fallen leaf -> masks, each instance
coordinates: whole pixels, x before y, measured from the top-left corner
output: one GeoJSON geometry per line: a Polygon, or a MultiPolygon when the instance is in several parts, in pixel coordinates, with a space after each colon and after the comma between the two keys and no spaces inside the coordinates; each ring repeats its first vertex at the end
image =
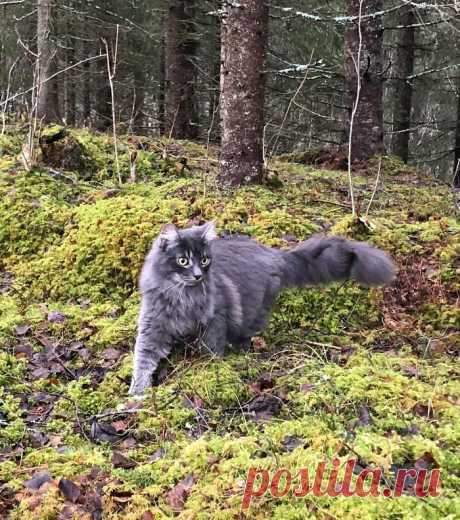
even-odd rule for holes
{"type": "Polygon", "coordinates": [[[46,348],[49,350],[49,356],[54,356],[54,350],[56,346],[56,343],[50,338],[42,334],[38,334],[34,336],[37,338],[36,339],[46,348]]]}
{"type": "Polygon", "coordinates": [[[284,447],[287,452],[291,452],[298,447],[303,445],[304,444],[304,440],[300,439],[299,437],[293,436],[287,436],[283,439],[282,443],[284,447]]]}
{"type": "Polygon", "coordinates": [[[315,384],[309,383],[304,383],[300,385],[300,391],[306,393],[310,392],[315,388],[315,384]]]}
{"type": "Polygon", "coordinates": [[[112,456],[111,461],[114,467],[117,468],[130,469],[136,466],[137,464],[135,461],[125,456],[120,452],[118,451],[114,451],[112,456]]]}
{"type": "Polygon", "coordinates": [[[31,326],[27,324],[26,324],[15,327],[15,331],[16,335],[21,336],[26,335],[27,333],[31,328],[31,326]]]}
{"type": "Polygon", "coordinates": [[[273,395],[268,393],[264,393],[255,397],[247,406],[247,411],[252,413],[256,420],[267,420],[273,417],[278,415],[281,409],[282,403],[280,399],[273,395]]]}
{"type": "Polygon", "coordinates": [[[180,481],[178,484],[167,493],[166,502],[176,511],[181,511],[183,507],[191,489],[196,481],[196,477],[193,475],[189,475],[189,476],[180,481]]]}
{"type": "Polygon", "coordinates": [[[61,445],[62,445],[62,436],[58,435],[50,435],[49,438],[49,443],[51,447],[56,448],[61,445]]]}
{"type": "Polygon", "coordinates": [[[191,409],[202,409],[204,405],[204,403],[202,399],[197,395],[184,395],[184,399],[183,402],[185,407],[191,409]]]}
{"type": "Polygon", "coordinates": [[[110,360],[114,361],[118,360],[121,356],[122,352],[112,347],[108,348],[102,352],[102,357],[106,360],[110,360]]]}
{"type": "Polygon", "coordinates": [[[91,514],[91,520],[103,520],[102,511],[103,511],[102,500],[101,496],[99,491],[92,492],[86,493],[85,500],[85,504],[87,509],[91,514]]]}
{"type": "Polygon", "coordinates": [[[44,446],[49,442],[49,438],[48,437],[45,433],[40,430],[34,429],[30,429],[28,435],[28,439],[31,447],[36,448],[40,448],[44,446]]]}
{"type": "Polygon", "coordinates": [[[166,450],[163,448],[161,448],[159,449],[153,453],[149,459],[150,464],[151,463],[161,459],[165,457],[166,453],[166,450]]]}
{"type": "Polygon", "coordinates": [[[126,449],[132,449],[136,447],[137,447],[137,442],[135,438],[131,437],[126,437],[121,444],[121,448],[122,447],[126,449]]]}
{"type": "Polygon", "coordinates": [[[152,513],[149,511],[145,511],[141,516],[140,520],[154,520],[154,518],[153,513],[152,513]]]}
{"type": "Polygon", "coordinates": [[[126,431],[128,427],[128,421],[124,420],[119,420],[111,423],[112,425],[115,429],[117,433],[122,433],[126,431]]]}
{"type": "Polygon", "coordinates": [[[426,405],[420,404],[422,403],[416,403],[412,409],[413,413],[420,416],[428,418],[433,416],[432,409],[426,405]]]}
{"type": "Polygon", "coordinates": [[[430,452],[425,452],[420,458],[415,461],[414,466],[416,470],[428,469],[437,468],[440,466],[434,458],[432,453],[430,452]]]}
{"type": "Polygon", "coordinates": [[[69,480],[62,477],[59,482],[58,487],[61,492],[67,500],[73,503],[77,502],[81,494],[81,490],[76,484],[69,480]]]}
{"type": "Polygon", "coordinates": [[[414,365],[409,365],[403,369],[404,374],[405,374],[410,377],[414,377],[417,378],[418,376],[418,370],[416,366],[414,365]]]}
{"type": "Polygon", "coordinates": [[[113,500],[119,503],[128,503],[132,498],[133,493],[130,491],[114,490],[111,492],[111,496],[113,500]]]}
{"type": "Polygon", "coordinates": [[[50,311],[47,316],[47,320],[52,323],[60,323],[64,322],[66,318],[63,314],[58,311],[50,311]]]}
{"type": "Polygon", "coordinates": [[[91,425],[91,429],[90,434],[91,439],[96,442],[103,442],[116,443],[121,441],[123,437],[120,433],[118,435],[116,429],[110,424],[99,422],[94,420],[91,425]]]}
{"type": "Polygon", "coordinates": [[[51,373],[50,370],[44,367],[38,367],[31,372],[32,377],[36,380],[37,379],[43,379],[47,378],[50,374],[51,373]]]}
{"type": "Polygon", "coordinates": [[[250,388],[254,393],[259,394],[265,390],[273,388],[275,385],[275,381],[271,373],[266,372],[260,375],[257,380],[249,384],[250,388]]]}
{"type": "Polygon", "coordinates": [[[52,478],[50,473],[46,471],[35,474],[31,479],[30,479],[24,482],[24,486],[28,489],[34,490],[38,490],[44,484],[48,482],[51,482],[52,478]]]}
{"type": "Polygon", "coordinates": [[[370,416],[368,408],[364,406],[360,406],[359,411],[359,418],[357,422],[358,426],[367,426],[371,424],[372,424],[372,420],[370,416]]]}

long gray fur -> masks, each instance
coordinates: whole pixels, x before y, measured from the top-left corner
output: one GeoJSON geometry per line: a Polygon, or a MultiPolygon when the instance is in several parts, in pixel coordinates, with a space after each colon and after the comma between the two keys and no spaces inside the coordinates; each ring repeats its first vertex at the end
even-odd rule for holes
{"type": "Polygon", "coordinates": [[[274,302],[281,290],[288,287],[302,287],[352,279],[364,286],[384,285],[392,281],[397,270],[388,254],[365,243],[334,237],[315,236],[288,251],[267,248],[248,238],[218,239],[212,222],[202,225],[180,231],[170,224],[164,228],[153,244],[144,264],[140,278],[140,288],[142,299],[134,357],[133,376],[129,394],[141,394],[151,385],[151,378],[161,359],[167,356],[175,344],[192,337],[199,337],[203,345],[213,354],[222,356],[227,344],[250,345],[250,338],[264,329],[274,302]],[[180,256],[189,260],[189,267],[178,266],[180,256]],[[209,265],[205,267],[201,263],[209,260],[209,265]]]}

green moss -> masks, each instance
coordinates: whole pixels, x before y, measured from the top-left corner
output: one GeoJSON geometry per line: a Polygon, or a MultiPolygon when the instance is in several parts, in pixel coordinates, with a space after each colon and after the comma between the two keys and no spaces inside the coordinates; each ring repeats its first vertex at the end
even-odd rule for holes
{"type": "Polygon", "coordinates": [[[65,298],[89,298],[96,300],[110,296],[115,300],[132,292],[145,255],[153,238],[158,232],[161,224],[175,218],[178,212],[186,213],[187,204],[179,199],[162,200],[157,198],[149,199],[133,195],[111,199],[98,200],[94,204],[78,206],[71,221],[67,226],[64,240],[49,251],[48,255],[17,267],[18,278],[17,283],[28,294],[35,298],[50,297],[54,299],[65,298]]]}
{"type": "Polygon", "coordinates": [[[0,160],[6,156],[13,157],[17,155],[21,152],[22,142],[23,144],[23,137],[18,134],[9,135],[5,134],[0,136],[0,160]]]}
{"type": "Polygon", "coordinates": [[[57,124],[46,127],[41,130],[40,137],[40,141],[44,143],[50,143],[57,140],[61,139],[66,136],[68,132],[63,126],[57,124]]]}
{"type": "Polygon", "coordinates": [[[14,298],[7,295],[0,294],[0,342],[3,340],[6,344],[6,340],[13,335],[14,328],[23,321],[23,317],[20,311],[18,303],[14,298]]]}
{"type": "MultiPolygon", "coordinates": [[[[81,181],[81,172],[67,172],[65,177],[45,171],[0,173],[0,270],[11,271],[15,284],[0,299],[0,447],[22,448],[21,463],[8,451],[0,464],[0,477],[12,493],[23,492],[21,503],[12,506],[11,518],[58,518],[64,506],[64,498],[52,483],[37,506],[35,495],[24,490],[22,482],[40,470],[49,470],[56,481],[61,477],[84,482],[94,465],[107,477],[102,486],[104,517],[110,520],[138,520],[147,509],[160,518],[234,518],[239,515],[247,468],[314,468],[321,461],[338,457],[342,462],[359,455],[365,463],[383,466],[410,466],[428,450],[441,468],[443,497],[422,501],[406,495],[397,500],[315,497],[274,499],[268,496],[257,499],[247,516],[253,518],[433,518],[458,516],[460,419],[459,410],[458,367],[452,355],[458,342],[457,323],[459,229],[447,190],[391,158],[382,160],[383,189],[377,191],[367,224],[350,217],[346,172],[317,171],[312,167],[277,160],[273,165],[283,184],[276,189],[256,185],[226,192],[216,189],[213,174],[200,171],[206,150],[194,143],[142,138],[137,155],[138,184],[117,186],[111,137],[67,128],[67,134],[78,140],[93,168],[90,180],[81,181]],[[249,353],[233,353],[218,361],[207,354],[173,352],[164,381],[151,389],[137,413],[104,417],[104,421],[130,421],[126,441],[116,446],[94,444],[87,439],[93,415],[134,406],[127,394],[139,303],[135,284],[144,256],[160,227],[171,220],[181,225],[206,219],[216,219],[219,230],[248,234],[269,245],[285,248],[319,230],[368,241],[392,253],[403,271],[394,289],[363,289],[351,284],[285,292],[279,299],[263,341],[257,340],[249,353]],[[54,345],[66,370],[35,380],[29,372],[29,355],[15,350],[19,345],[39,357],[54,345]],[[263,420],[248,412],[248,406],[259,393],[276,395],[283,402],[279,415],[263,420]],[[181,513],[173,512],[166,495],[180,480],[192,474],[197,478],[181,513]],[[47,400],[48,392],[57,397],[43,424],[30,421],[26,409],[47,400]],[[115,468],[111,461],[113,449],[120,450],[138,464],[132,469],[115,468]],[[28,428],[41,429],[53,442],[39,449],[30,445],[28,428]],[[421,303],[411,307],[416,282],[429,289],[421,303]],[[412,258],[420,261],[421,278],[412,277],[412,258]],[[27,334],[17,336],[15,328],[27,322],[31,327],[27,334]],[[117,348],[114,360],[104,358],[107,347],[117,348]],[[51,311],[62,313],[63,321],[48,320],[51,311]],[[409,319],[410,327],[400,324],[401,315],[409,319]],[[163,448],[164,456],[150,459],[163,448]]],[[[362,211],[372,195],[378,158],[366,176],[356,177],[362,211]]],[[[129,155],[136,144],[122,136],[118,145],[123,179],[129,174],[129,155]]],[[[11,163],[22,138],[14,146],[6,146],[0,159],[11,163]]]]}
{"type": "Polygon", "coordinates": [[[41,254],[51,245],[60,241],[66,224],[71,219],[72,211],[69,205],[78,193],[78,189],[39,171],[26,173],[22,172],[11,178],[0,172],[0,248],[2,252],[0,259],[0,267],[15,265],[23,258],[30,258],[41,254]]]}
{"type": "MultiPolygon", "coordinates": [[[[2,449],[13,446],[23,438],[26,429],[23,417],[23,412],[20,405],[20,400],[9,394],[3,386],[1,381],[2,377],[1,373],[5,366],[5,359],[0,357],[0,414],[1,419],[0,424],[0,449],[2,449]]],[[[12,376],[8,373],[7,379],[11,380],[12,376]]],[[[10,362],[7,364],[14,364],[10,362]]],[[[5,381],[5,374],[3,378],[5,381]]]]}

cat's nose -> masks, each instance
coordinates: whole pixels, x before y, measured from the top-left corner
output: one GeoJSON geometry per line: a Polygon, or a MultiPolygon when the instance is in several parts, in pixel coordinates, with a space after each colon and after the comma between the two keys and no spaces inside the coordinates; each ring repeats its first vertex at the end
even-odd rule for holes
{"type": "Polygon", "coordinates": [[[194,278],[196,281],[200,281],[203,277],[202,274],[194,274],[194,278]]]}

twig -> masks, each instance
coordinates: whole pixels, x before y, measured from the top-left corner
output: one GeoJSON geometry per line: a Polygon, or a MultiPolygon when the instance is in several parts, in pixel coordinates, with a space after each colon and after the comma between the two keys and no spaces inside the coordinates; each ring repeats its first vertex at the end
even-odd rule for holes
{"type": "Polygon", "coordinates": [[[113,80],[116,74],[117,60],[118,49],[119,31],[119,26],[117,23],[116,30],[116,36],[115,45],[112,58],[112,65],[110,59],[108,43],[106,39],[102,38],[106,50],[107,70],[111,94],[112,116],[112,124],[113,138],[115,162],[119,185],[121,186],[122,183],[120,170],[117,141],[116,120],[115,98],[114,85],[113,80]]]}
{"type": "MultiPolygon", "coordinates": [[[[99,54],[101,55],[94,56],[80,60],[80,61],[65,68],[55,73],[41,81],[41,85],[70,70],[86,62],[105,57],[105,54],[99,54]]],[[[32,84],[34,85],[30,88],[20,92],[8,98],[1,102],[0,101],[0,106],[5,105],[11,101],[12,101],[18,97],[22,96],[38,88],[37,84],[32,84]]]]}
{"type": "Polygon", "coordinates": [[[335,201],[331,201],[322,199],[309,199],[313,202],[317,202],[330,204],[335,205],[349,209],[351,205],[347,204],[341,203],[335,201]]]}
{"type": "Polygon", "coordinates": [[[380,156],[378,167],[377,176],[375,186],[370,200],[365,213],[365,217],[363,217],[367,220],[370,208],[374,199],[378,186],[380,178],[381,168],[382,163],[382,159],[380,156]]]}
{"type": "Polygon", "coordinates": [[[351,54],[357,77],[357,82],[356,95],[350,119],[348,149],[348,173],[349,187],[352,209],[352,215],[356,216],[356,211],[353,186],[352,171],[351,164],[352,166],[352,142],[354,121],[359,104],[361,89],[361,75],[360,70],[362,46],[362,12],[363,0],[359,0],[359,5],[358,28],[359,39],[357,59],[351,54]]]}
{"type": "MultiPolygon", "coordinates": [[[[21,58],[19,56],[13,63],[10,68],[8,74],[8,80],[6,94],[6,99],[8,99],[10,91],[11,85],[11,79],[12,73],[15,67],[21,58]]],[[[5,104],[3,108],[2,115],[2,128],[1,135],[4,135],[6,127],[6,114],[8,106],[8,104],[5,104]]]]}
{"type": "Polygon", "coordinates": [[[308,77],[310,67],[313,58],[314,50],[312,50],[309,61],[306,67],[305,73],[303,78],[290,100],[287,108],[284,115],[282,122],[280,126],[272,148],[272,153],[269,155],[273,156],[276,152],[277,147],[279,138],[282,131],[288,115],[290,111],[292,105],[295,99],[303,87],[308,77]]]}
{"type": "Polygon", "coordinates": [[[99,414],[94,415],[89,418],[85,419],[83,419],[83,422],[91,422],[95,420],[100,419],[122,415],[137,413],[142,412],[151,412],[149,411],[151,410],[139,408],[141,409],[128,409],[117,411],[111,412],[107,412],[99,414]]]}
{"type": "Polygon", "coordinates": [[[342,349],[342,347],[336,346],[332,344],[327,343],[323,343],[310,340],[303,340],[304,343],[309,344],[315,346],[323,347],[335,350],[337,350],[341,351],[342,349]]]}

